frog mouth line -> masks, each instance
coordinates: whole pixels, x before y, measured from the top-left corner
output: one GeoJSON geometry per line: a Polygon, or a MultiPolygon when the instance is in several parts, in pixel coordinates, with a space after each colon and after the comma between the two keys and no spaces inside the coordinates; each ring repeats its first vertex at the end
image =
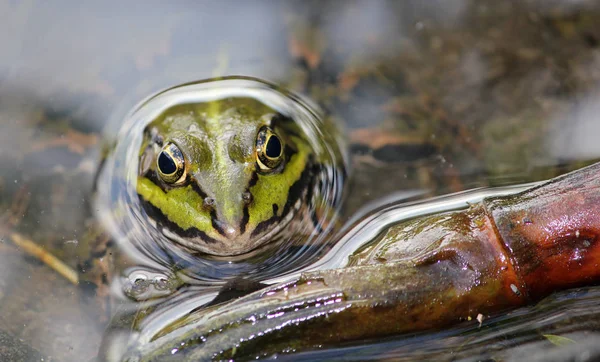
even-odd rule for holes
{"type": "MultiPolygon", "coordinates": [[[[273,239],[280,239],[275,237],[289,225],[299,212],[304,205],[303,200],[311,200],[314,196],[316,180],[314,178],[321,164],[309,162],[301,174],[299,179],[291,186],[288,196],[290,201],[285,206],[281,217],[275,217],[258,224],[252,231],[248,230],[239,237],[228,241],[224,241],[210,236],[205,232],[193,227],[185,230],[172,221],[158,208],[138,194],[145,210],[150,220],[154,221],[156,228],[168,239],[189,250],[217,256],[225,256],[242,255],[259,248],[264,245],[272,244],[273,239]]],[[[286,234],[293,234],[293,230],[286,234]]]]}
{"type": "Polygon", "coordinates": [[[192,251],[205,253],[210,255],[223,256],[242,255],[269,243],[269,239],[273,238],[291,222],[298,213],[302,205],[300,197],[293,206],[288,211],[286,215],[263,230],[260,237],[253,240],[248,246],[238,250],[227,246],[221,241],[215,238],[209,236],[204,232],[195,228],[189,229],[183,229],[175,223],[169,220],[164,216],[160,210],[149,202],[141,199],[149,219],[153,225],[168,239],[192,251]],[[219,253],[218,249],[227,251],[219,253]],[[223,246],[218,248],[212,247],[218,245],[223,246]]]}
{"type": "MultiPolygon", "coordinates": [[[[249,246],[242,249],[236,250],[229,247],[219,240],[212,238],[200,231],[204,235],[193,238],[186,238],[171,230],[168,225],[161,225],[159,228],[164,236],[186,248],[208,254],[219,256],[229,256],[242,255],[250,252],[260,247],[271,243],[271,240],[276,240],[275,236],[289,224],[297,214],[302,203],[298,203],[298,207],[293,209],[293,212],[289,212],[285,217],[278,222],[272,224],[272,227],[267,229],[259,238],[253,240],[249,246]],[[215,248],[206,247],[205,245],[216,245],[214,244],[224,245],[223,249],[230,251],[225,253],[216,251],[215,248]],[[205,237],[210,240],[207,244],[205,237]]],[[[231,242],[235,243],[236,239],[231,242]]]]}

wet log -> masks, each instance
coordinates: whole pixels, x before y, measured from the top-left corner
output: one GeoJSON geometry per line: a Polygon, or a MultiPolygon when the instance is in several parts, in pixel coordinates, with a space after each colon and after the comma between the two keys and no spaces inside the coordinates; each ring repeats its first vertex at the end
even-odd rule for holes
{"type": "Polygon", "coordinates": [[[230,302],[195,312],[167,328],[150,343],[135,350],[134,355],[156,357],[156,353],[191,360],[261,356],[330,346],[338,343],[426,330],[438,329],[475,317],[479,314],[488,315],[533,302],[557,290],[600,282],[600,163],[552,180],[542,185],[514,195],[488,198],[463,210],[425,216],[391,225],[384,233],[351,256],[346,268],[305,273],[299,279],[270,287],[230,302]]]}

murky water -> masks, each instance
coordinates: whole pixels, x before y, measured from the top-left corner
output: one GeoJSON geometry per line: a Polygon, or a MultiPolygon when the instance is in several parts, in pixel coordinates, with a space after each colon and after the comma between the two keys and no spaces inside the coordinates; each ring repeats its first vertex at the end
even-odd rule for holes
{"type": "MultiPolygon", "coordinates": [[[[460,0],[427,2],[415,1],[299,2],[235,1],[224,3],[73,3],[29,1],[0,1],[0,177],[0,205],[3,211],[0,250],[0,340],[6,360],[89,360],[97,353],[104,333],[81,290],[10,242],[12,232],[23,234],[76,269],[86,257],[85,233],[90,230],[92,189],[98,154],[104,134],[113,139],[128,111],[140,100],[166,87],[201,79],[233,74],[258,77],[301,93],[346,126],[354,151],[365,150],[363,142],[376,145],[375,150],[350,158],[351,177],[341,218],[349,235],[317,261],[307,259],[280,275],[262,271],[267,283],[285,279],[302,267],[319,268],[345,264],[343,255],[357,248],[359,238],[373,236],[389,218],[404,218],[422,208],[431,212],[445,208],[443,199],[399,209],[391,204],[484,186],[509,185],[541,180],[578,167],[600,157],[600,149],[594,139],[599,124],[597,120],[599,72],[600,9],[595,1],[486,2],[460,0]],[[390,166],[378,161],[393,159],[402,160],[390,166]],[[373,135],[360,132],[363,128],[380,130],[373,135]]],[[[548,359],[597,353],[593,342],[597,319],[595,288],[557,293],[537,306],[518,309],[507,315],[487,317],[481,330],[477,321],[441,332],[406,336],[299,355],[288,358],[367,359],[385,349],[389,358],[441,358],[446,352],[463,359],[548,359]],[[543,334],[565,335],[576,342],[556,348],[543,334]]],[[[164,324],[209,301],[218,291],[212,283],[222,276],[253,270],[254,266],[211,261],[214,271],[190,262],[205,273],[172,273],[163,267],[165,252],[146,254],[138,267],[131,267],[122,283],[135,299],[165,302],[137,326],[141,341],[154,335],[164,324]]]]}

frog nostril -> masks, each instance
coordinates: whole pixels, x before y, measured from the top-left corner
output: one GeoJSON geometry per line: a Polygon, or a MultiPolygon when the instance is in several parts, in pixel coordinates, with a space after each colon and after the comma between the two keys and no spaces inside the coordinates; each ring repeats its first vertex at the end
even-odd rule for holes
{"type": "Polygon", "coordinates": [[[242,193],[242,200],[247,204],[249,204],[252,200],[252,194],[249,192],[246,192],[242,193]]]}
{"type": "Polygon", "coordinates": [[[213,207],[215,203],[215,202],[214,198],[209,197],[205,197],[204,200],[204,205],[207,207],[213,207]]]}

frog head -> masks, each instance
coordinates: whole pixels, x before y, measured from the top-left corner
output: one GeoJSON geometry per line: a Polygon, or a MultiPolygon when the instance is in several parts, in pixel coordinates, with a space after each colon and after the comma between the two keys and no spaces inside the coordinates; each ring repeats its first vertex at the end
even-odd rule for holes
{"type": "Polygon", "coordinates": [[[245,253],[266,243],[276,234],[287,227],[305,204],[305,200],[315,186],[315,171],[318,167],[314,153],[301,128],[290,118],[251,98],[228,98],[215,101],[175,105],[165,110],[145,127],[143,141],[140,149],[137,191],[146,213],[158,224],[165,236],[188,249],[215,255],[236,255],[245,253]]]}

